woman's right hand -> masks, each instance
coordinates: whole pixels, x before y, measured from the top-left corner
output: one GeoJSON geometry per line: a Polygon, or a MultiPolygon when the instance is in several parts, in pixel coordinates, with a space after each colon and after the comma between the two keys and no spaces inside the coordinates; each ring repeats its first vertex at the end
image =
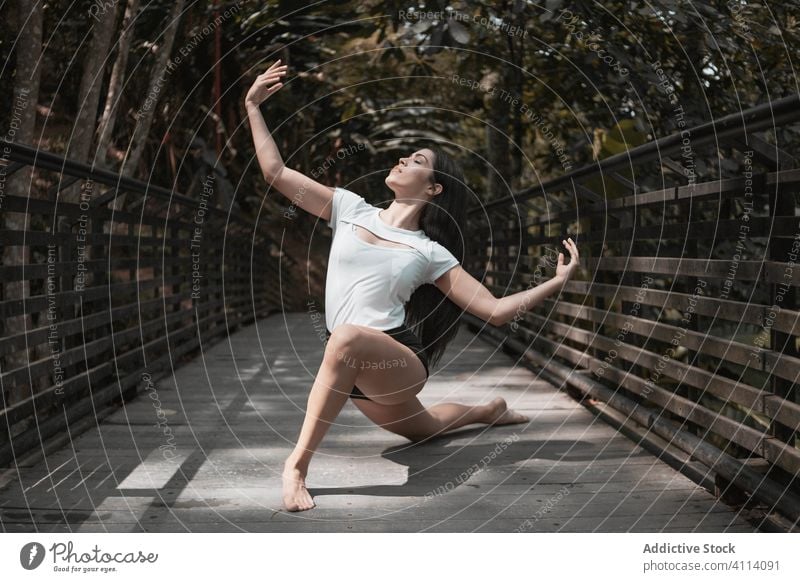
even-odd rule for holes
{"type": "Polygon", "coordinates": [[[281,77],[286,74],[287,65],[280,65],[281,60],[279,59],[263,73],[256,78],[249,90],[245,98],[245,106],[257,106],[259,105],[283,86],[283,83],[278,82],[281,77]]]}

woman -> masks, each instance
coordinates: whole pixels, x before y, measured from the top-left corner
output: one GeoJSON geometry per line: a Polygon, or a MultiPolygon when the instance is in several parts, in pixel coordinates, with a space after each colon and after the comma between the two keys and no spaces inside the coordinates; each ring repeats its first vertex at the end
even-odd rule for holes
{"type": "Polygon", "coordinates": [[[463,246],[460,236],[468,196],[461,169],[439,148],[423,148],[400,160],[384,179],[396,199],[383,211],[349,190],[327,187],[285,165],[260,113],[259,104],[280,89],[287,67],[278,61],[256,79],[244,99],[260,167],[269,184],[301,208],[327,221],[334,231],[326,285],[326,322],[329,335],[322,363],[309,395],[306,414],[296,446],[285,462],[283,474],[283,502],[288,511],[308,510],[315,505],[304,483],[312,455],[349,397],[372,422],[415,443],[471,423],[498,425],[527,422],[529,418],[508,408],[501,397],[481,406],[444,403],[425,409],[416,396],[427,381],[429,365],[435,364],[450,339],[457,333],[457,317],[463,310],[499,327],[558,291],[572,275],[579,261],[578,251],[571,239],[562,242],[571,254],[571,263],[564,265],[564,253],[559,253],[555,278],[527,290],[499,299],[460,266],[463,246]]]}

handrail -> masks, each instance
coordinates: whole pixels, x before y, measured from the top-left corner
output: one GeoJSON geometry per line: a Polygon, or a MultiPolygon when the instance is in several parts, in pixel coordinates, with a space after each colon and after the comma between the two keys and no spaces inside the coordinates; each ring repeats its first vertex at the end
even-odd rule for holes
{"type": "Polygon", "coordinates": [[[736,113],[696,126],[691,127],[600,160],[595,163],[585,165],[564,174],[525,188],[518,192],[468,209],[467,213],[471,216],[479,212],[485,212],[496,207],[524,201],[538,195],[543,191],[558,190],[573,181],[629,164],[634,161],[643,161],[675,152],[681,148],[685,132],[690,132],[693,147],[719,140],[724,140],[740,135],[778,125],[778,121],[788,121],[800,119],[800,94],[794,94],[789,96],[736,113]]]}
{"type": "MultiPolygon", "coordinates": [[[[60,173],[78,178],[90,178],[94,181],[129,193],[148,195],[167,201],[173,201],[188,206],[199,207],[200,203],[195,199],[160,186],[144,182],[140,180],[118,174],[111,170],[95,167],[91,165],[68,159],[58,154],[33,148],[25,144],[14,142],[5,142],[9,150],[8,160],[21,164],[60,173]]],[[[253,227],[252,221],[240,212],[210,206],[205,210],[224,217],[230,216],[242,224],[253,227]]],[[[110,197],[99,202],[106,203],[114,198],[110,197]]]]}

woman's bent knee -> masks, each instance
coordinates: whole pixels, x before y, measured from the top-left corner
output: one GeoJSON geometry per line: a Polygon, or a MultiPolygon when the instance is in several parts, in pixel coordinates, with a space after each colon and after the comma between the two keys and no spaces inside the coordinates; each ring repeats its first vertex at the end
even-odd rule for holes
{"type": "Polygon", "coordinates": [[[357,326],[345,323],[333,330],[326,346],[324,357],[333,362],[344,363],[352,367],[357,367],[363,355],[364,338],[365,332],[357,326]]]}
{"type": "Polygon", "coordinates": [[[355,360],[361,357],[366,333],[363,329],[358,326],[350,324],[343,324],[336,327],[329,337],[325,350],[325,356],[338,361],[350,362],[354,365],[355,360]]]}
{"type": "Polygon", "coordinates": [[[424,367],[411,349],[380,331],[353,324],[342,324],[333,330],[326,346],[325,358],[331,366],[343,365],[359,370],[354,382],[367,397],[380,404],[391,405],[399,404],[415,396],[423,387],[427,379],[424,367]],[[407,365],[394,366],[400,361],[407,365]],[[417,360],[412,364],[407,364],[411,360],[417,360]]]}

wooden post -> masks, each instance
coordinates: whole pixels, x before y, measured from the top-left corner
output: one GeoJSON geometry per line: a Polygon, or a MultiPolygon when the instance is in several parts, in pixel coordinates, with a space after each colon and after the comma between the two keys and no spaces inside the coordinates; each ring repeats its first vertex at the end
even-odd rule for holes
{"type": "MultiPolygon", "coordinates": [[[[795,216],[796,201],[794,192],[788,192],[786,187],[780,185],[769,190],[769,216],[772,218],[780,216],[795,216]]],[[[769,300],[780,309],[793,309],[797,307],[797,288],[791,286],[781,289],[781,284],[771,283],[769,287],[769,300]],[[779,302],[778,297],[782,294],[783,298],[779,302]]],[[[777,352],[796,357],[800,356],[793,336],[776,330],[774,326],[770,326],[770,349],[777,352]]],[[[770,378],[770,391],[774,394],[791,402],[798,402],[798,394],[796,385],[792,382],[772,374],[770,378]]],[[[788,262],[788,255],[792,247],[793,239],[773,237],[768,242],[768,261],[788,262]]],[[[773,420],[770,425],[770,433],[783,442],[794,446],[795,432],[790,428],[773,420]]],[[[795,236],[800,236],[798,231],[795,236]]]]}

